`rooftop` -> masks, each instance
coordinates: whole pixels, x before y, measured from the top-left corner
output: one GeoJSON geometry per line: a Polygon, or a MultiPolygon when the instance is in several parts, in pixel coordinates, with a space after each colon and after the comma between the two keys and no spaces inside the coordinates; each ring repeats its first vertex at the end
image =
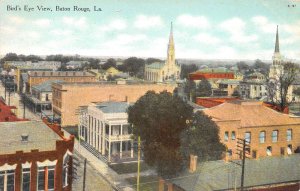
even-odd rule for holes
{"type": "MultiPolygon", "coordinates": [[[[102,85],[100,86],[107,85],[117,85],[117,81],[101,81],[97,82],[57,82],[56,84],[71,86],[89,86],[102,85]]],[[[151,85],[155,84],[160,85],[175,84],[173,83],[158,83],[146,81],[127,80],[126,80],[126,85],[151,85]]],[[[122,85],[121,83],[120,85],[122,85]]]]}
{"type": "Polygon", "coordinates": [[[129,106],[133,104],[125,102],[102,102],[100,103],[96,103],[96,107],[104,113],[126,113],[129,106]]]}
{"type": "MultiPolygon", "coordinates": [[[[223,190],[238,188],[240,187],[241,167],[231,162],[219,161],[208,161],[210,162],[198,163],[196,172],[190,173],[187,171],[180,175],[184,178],[175,178],[172,182],[179,186],[187,191],[202,191],[223,190]]],[[[251,159],[246,159],[245,172],[245,178],[244,187],[250,187],[265,186],[267,185],[283,183],[296,182],[300,180],[300,154],[296,154],[288,156],[272,157],[267,157],[255,160],[251,159]]],[[[237,163],[241,164],[241,161],[234,161],[237,163]]]]}
{"type": "Polygon", "coordinates": [[[300,118],[291,117],[287,114],[280,113],[264,105],[263,102],[253,101],[248,101],[234,100],[236,101],[226,102],[217,106],[203,110],[206,115],[210,116],[213,120],[217,122],[226,121],[240,121],[240,126],[243,127],[270,126],[281,125],[287,125],[300,124],[300,118]]]}
{"type": "Polygon", "coordinates": [[[0,154],[12,154],[17,151],[30,152],[34,149],[38,149],[40,151],[48,151],[56,149],[56,140],[62,140],[62,138],[50,128],[45,124],[41,121],[23,121],[21,122],[0,122],[0,154]],[[21,135],[28,135],[28,141],[21,141],[21,135]]]}
{"type": "Polygon", "coordinates": [[[75,76],[88,77],[86,76],[91,77],[95,76],[94,75],[88,72],[80,71],[36,71],[30,72],[29,70],[28,74],[29,76],[33,77],[37,76],[35,77],[54,76],[63,76],[67,77],[68,76],[73,76],[71,77],[75,76]]]}
{"type": "Polygon", "coordinates": [[[52,83],[64,82],[61,80],[49,80],[47,81],[46,81],[37,85],[33,86],[33,88],[41,92],[51,92],[52,90],[52,83]]]}
{"type": "Polygon", "coordinates": [[[154,62],[154,63],[147,65],[146,64],[146,68],[150,68],[159,69],[163,67],[164,65],[165,67],[165,63],[163,62],[154,62]]]}
{"type": "Polygon", "coordinates": [[[10,106],[6,105],[6,104],[3,99],[4,98],[0,97],[0,122],[8,122],[21,121],[25,121],[28,119],[21,119],[16,116],[11,110],[17,108],[14,106],[10,106]]]}

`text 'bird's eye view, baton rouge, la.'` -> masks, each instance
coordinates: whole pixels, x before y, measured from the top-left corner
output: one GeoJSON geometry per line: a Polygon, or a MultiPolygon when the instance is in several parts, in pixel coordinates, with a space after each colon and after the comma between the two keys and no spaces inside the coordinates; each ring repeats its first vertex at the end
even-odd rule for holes
{"type": "Polygon", "coordinates": [[[300,0],[111,0],[0,0],[0,191],[300,191],[300,0]]]}

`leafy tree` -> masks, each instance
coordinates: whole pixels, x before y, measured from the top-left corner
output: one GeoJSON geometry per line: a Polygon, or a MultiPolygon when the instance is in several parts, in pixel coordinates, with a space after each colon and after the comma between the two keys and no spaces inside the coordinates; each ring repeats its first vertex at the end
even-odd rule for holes
{"type": "Polygon", "coordinates": [[[197,92],[196,95],[202,97],[207,97],[211,96],[212,92],[212,88],[211,85],[208,80],[204,79],[198,84],[198,86],[196,92],[197,92]]]}
{"type": "Polygon", "coordinates": [[[219,132],[219,128],[216,123],[212,121],[210,117],[207,116],[201,112],[198,111],[193,115],[192,120],[188,124],[188,128],[185,129],[182,134],[182,140],[181,138],[182,144],[181,148],[185,161],[186,165],[188,163],[190,154],[197,155],[201,161],[214,160],[222,159],[224,152],[226,149],[225,145],[220,142],[219,132]]]}
{"type": "Polygon", "coordinates": [[[133,134],[136,136],[140,135],[141,139],[143,142],[143,149],[145,162],[149,165],[156,168],[157,172],[160,176],[167,177],[173,176],[182,169],[183,158],[180,150],[181,140],[181,134],[183,130],[187,128],[187,123],[185,122],[191,118],[193,111],[191,107],[180,99],[165,91],[160,93],[156,93],[153,91],[149,91],[133,105],[128,108],[128,120],[133,126],[133,134]]]}
{"type": "Polygon", "coordinates": [[[148,58],[145,60],[145,64],[151,64],[155,62],[162,62],[163,60],[155,58],[148,58]]]}
{"type": "Polygon", "coordinates": [[[269,67],[271,66],[267,64],[258,59],[256,60],[255,61],[255,62],[253,66],[254,69],[258,70],[263,74],[266,76],[267,76],[269,72],[269,67]]]}
{"type": "Polygon", "coordinates": [[[237,63],[237,65],[239,72],[244,73],[246,71],[250,68],[249,65],[248,66],[245,62],[241,61],[237,63]]]}
{"type": "Polygon", "coordinates": [[[110,68],[111,67],[115,67],[116,68],[117,67],[116,62],[116,60],[112,58],[109,59],[100,67],[105,70],[106,70],[110,68]]]}
{"type": "Polygon", "coordinates": [[[131,76],[135,76],[141,78],[145,75],[144,74],[145,60],[140,58],[135,57],[131,57],[125,60],[124,59],[123,66],[123,70],[124,72],[128,72],[131,76]]]}
{"type": "Polygon", "coordinates": [[[195,64],[188,64],[188,65],[186,64],[182,64],[181,67],[181,75],[180,73],[181,79],[187,79],[189,78],[189,74],[198,70],[200,68],[195,64]]]}

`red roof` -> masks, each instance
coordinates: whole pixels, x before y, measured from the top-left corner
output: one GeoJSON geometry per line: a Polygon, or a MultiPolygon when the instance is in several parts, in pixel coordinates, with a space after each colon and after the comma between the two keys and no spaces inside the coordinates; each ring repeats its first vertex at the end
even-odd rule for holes
{"type": "Polygon", "coordinates": [[[14,106],[10,106],[6,105],[4,101],[1,98],[0,101],[0,122],[6,122],[23,121],[27,121],[27,119],[21,119],[16,116],[11,110],[17,108],[14,106]]]}
{"type": "Polygon", "coordinates": [[[197,104],[206,108],[210,108],[221,104],[225,102],[235,100],[239,100],[239,98],[233,97],[197,97],[196,100],[196,104],[197,104]]]}

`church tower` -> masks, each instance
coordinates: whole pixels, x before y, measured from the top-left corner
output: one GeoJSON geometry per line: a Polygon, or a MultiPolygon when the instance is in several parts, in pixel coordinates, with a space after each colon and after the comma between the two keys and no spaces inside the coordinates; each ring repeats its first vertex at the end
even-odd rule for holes
{"type": "Polygon", "coordinates": [[[167,54],[167,61],[166,65],[167,64],[169,68],[173,68],[171,67],[175,66],[175,48],[173,36],[173,30],[172,21],[171,23],[171,28],[169,38],[169,40],[167,54]]]}
{"type": "Polygon", "coordinates": [[[275,78],[279,76],[277,75],[281,73],[283,68],[282,63],[282,57],[280,53],[279,42],[278,26],[277,24],[276,37],[275,44],[275,48],[274,53],[272,59],[273,61],[271,67],[270,66],[269,78],[275,78]]]}

